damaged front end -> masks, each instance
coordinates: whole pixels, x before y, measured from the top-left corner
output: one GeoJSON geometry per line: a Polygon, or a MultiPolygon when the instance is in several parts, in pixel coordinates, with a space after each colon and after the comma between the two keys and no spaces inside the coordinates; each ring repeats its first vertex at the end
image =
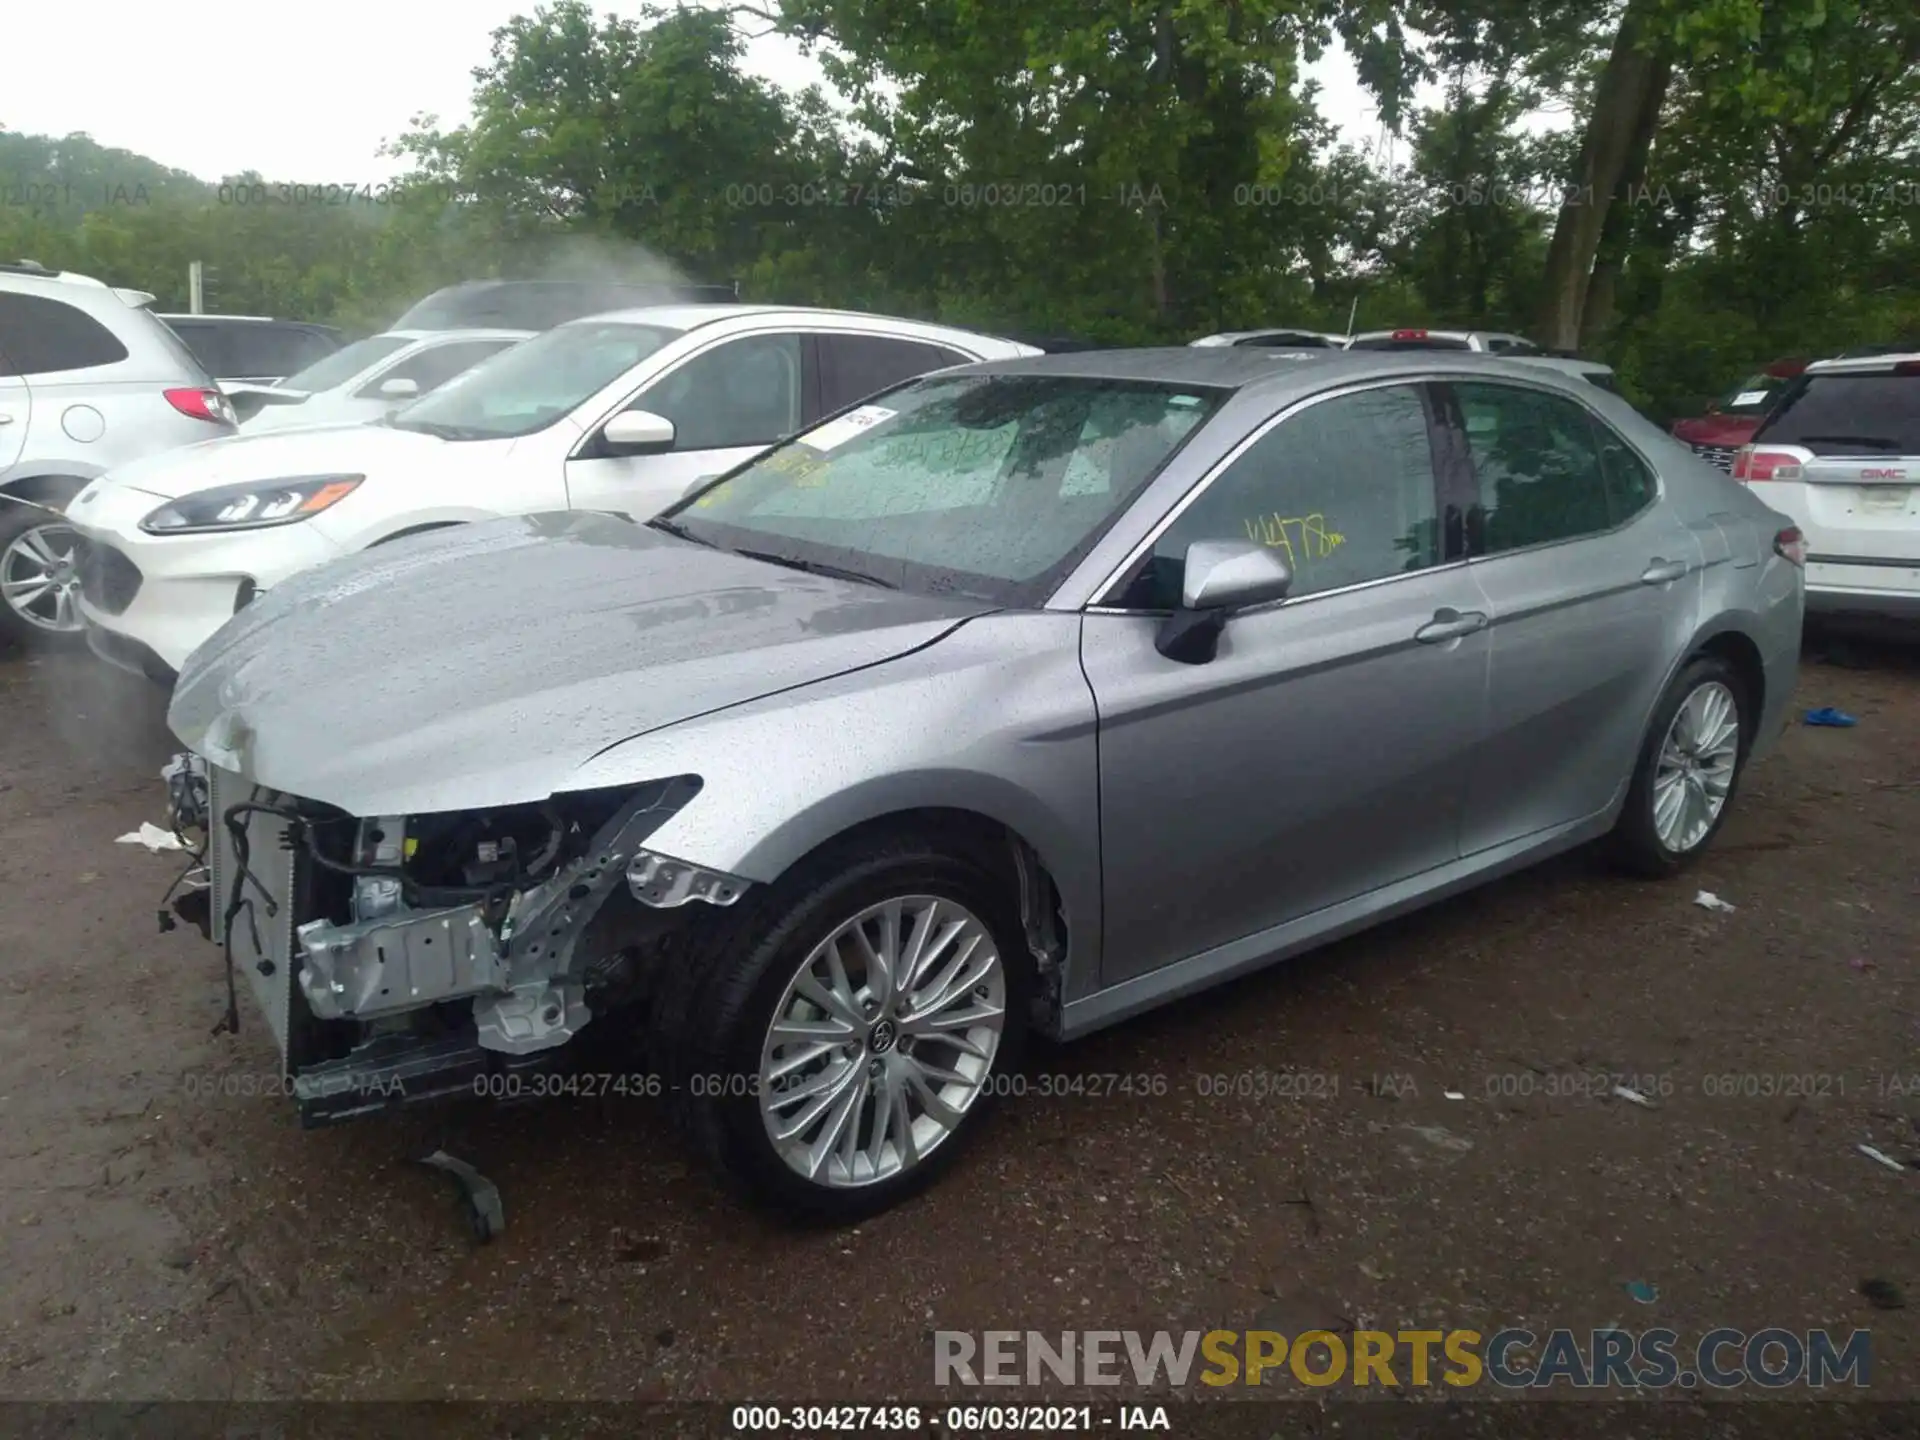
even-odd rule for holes
{"type": "Polygon", "coordinates": [[[643,842],[701,789],[698,777],[683,776],[620,790],[555,795],[548,802],[451,813],[355,817],[323,805],[263,791],[231,772],[211,766],[208,803],[211,937],[224,948],[231,979],[244,975],[276,1038],[289,1087],[307,1124],[328,1123],[405,1101],[458,1093],[518,1093],[488,1077],[557,1065],[557,1055],[598,1014],[644,1003],[662,966],[670,964],[708,907],[734,905],[749,882],[646,850],[643,842]]]}

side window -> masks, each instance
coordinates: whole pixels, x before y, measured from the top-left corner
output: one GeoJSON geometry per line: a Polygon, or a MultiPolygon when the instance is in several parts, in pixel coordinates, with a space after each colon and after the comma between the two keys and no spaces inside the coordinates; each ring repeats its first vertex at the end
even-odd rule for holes
{"type": "Polygon", "coordinates": [[[946,360],[947,352],[926,345],[890,337],[822,334],[817,337],[820,373],[821,414],[830,414],[900,382],[950,364],[965,363],[963,359],[946,360]]]}
{"type": "Polygon", "coordinates": [[[1467,448],[1476,474],[1477,502],[1468,527],[1479,553],[1499,553],[1596,533],[1611,526],[1606,485],[1592,423],[1585,409],[1562,397],[1518,386],[1463,382],[1454,386],[1466,431],[1467,448]]]}
{"type": "Polygon", "coordinates": [[[379,398],[380,387],[389,379],[413,379],[420,395],[428,394],[507,347],[513,342],[502,340],[450,343],[428,346],[382,372],[356,393],[359,398],[379,398]]]}
{"type": "Polygon", "coordinates": [[[799,429],[801,413],[801,348],[798,334],[751,336],[729,342],[695,356],[642,393],[628,408],[652,411],[672,421],[676,428],[675,451],[744,447],[769,444],[799,429]]]}
{"type": "Polygon", "coordinates": [[[1608,498],[1610,519],[1617,525],[1631,518],[1653,503],[1658,493],[1657,479],[1653,471],[1625,440],[1602,421],[1594,417],[1591,422],[1599,450],[1608,498]]]}
{"type": "Polygon", "coordinates": [[[128,358],[129,351],[112,332],[81,310],[57,300],[32,295],[0,293],[0,350],[5,351],[15,372],[27,376],[74,371],[113,364],[128,358]]]}
{"type": "Polygon", "coordinates": [[[1255,540],[1281,551],[1296,575],[1292,595],[1307,595],[1433,566],[1441,558],[1434,467],[1426,406],[1416,386],[1387,386],[1320,401],[1276,426],[1231,464],[1156,541],[1152,558],[1119,602],[1128,609],[1172,609],[1179,603],[1186,547],[1198,541],[1255,540]]]}

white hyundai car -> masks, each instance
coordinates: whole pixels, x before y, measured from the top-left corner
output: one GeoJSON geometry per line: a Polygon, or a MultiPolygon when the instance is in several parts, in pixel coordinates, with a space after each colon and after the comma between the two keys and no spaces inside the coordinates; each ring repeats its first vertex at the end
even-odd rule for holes
{"type": "Polygon", "coordinates": [[[408,534],[501,515],[576,509],[646,518],[772,444],[899,381],[949,366],[1041,353],[1030,345],[935,325],[858,313],[742,305],[687,305],[634,309],[568,322],[508,350],[382,421],[232,437],[110,472],[77,495],[68,516],[82,537],[80,610],[93,650],[112,663],[169,684],[190,652],[257,595],[310,566],[408,534]]]}
{"type": "Polygon", "coordinates": [[[370,422],[403,405],[430,394],[490,358],[536,333],[528,330],[477,329],[449,331],[389,331],[349,343],[290,376],[269,385],[234,382],[221,385],[240,418],[243,434],[349,422],[370,422]]]}

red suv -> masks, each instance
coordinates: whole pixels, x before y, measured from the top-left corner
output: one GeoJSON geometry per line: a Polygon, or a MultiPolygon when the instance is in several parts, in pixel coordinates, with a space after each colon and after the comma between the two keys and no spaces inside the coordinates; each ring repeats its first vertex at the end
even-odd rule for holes
{"type": "Polygon", "coordinates": [[[1778,360],[1759,373],[1750,375],[1719,400],[1708,406],[1705,415],[1674,422],[1670,431],[1699,455],[1724,471],[1730,470],[1735,452],[1750,440],[1773,399],[1788,382],[1804,370],[1808,362],[1802,359],[1778,360]]]}

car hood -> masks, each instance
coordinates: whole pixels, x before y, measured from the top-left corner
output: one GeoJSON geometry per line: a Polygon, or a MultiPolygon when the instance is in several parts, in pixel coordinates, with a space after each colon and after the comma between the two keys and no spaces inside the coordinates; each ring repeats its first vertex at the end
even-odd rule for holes
{"type": "Polygon", "coordinates": [[[991,606],[973,600],[920,597],[749,560],[601,514],[563,513],[512,517],[413,537],[303,573],[257,599],[190,656],[176,684],[168,724],[189,749],[268,788],[368,815],[425,813],[546,799],[598,751],[641,733],[886,660],[931,643],[991,606]]]}
{"type": "Polygon", "coordinates": [[[414,463],[451,443],[419,432],[362,423],[342,423],[276,432],[237,434],[165,451],[114,469],[106,477],[111,483],[166,499],[226,484],[340,473],[359,474],[414,463]]]}

